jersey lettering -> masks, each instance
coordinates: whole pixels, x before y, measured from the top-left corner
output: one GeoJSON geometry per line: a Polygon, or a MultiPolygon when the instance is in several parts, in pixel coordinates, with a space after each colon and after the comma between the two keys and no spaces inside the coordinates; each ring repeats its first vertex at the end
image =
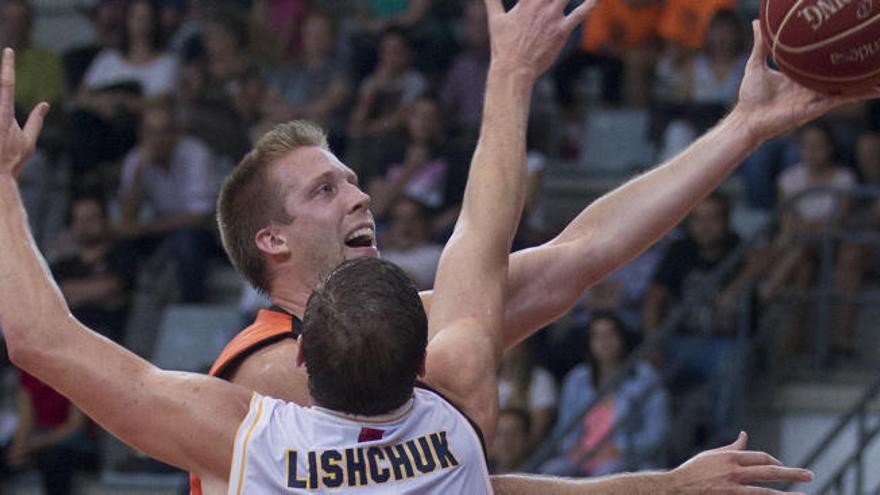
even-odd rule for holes
{"type": "Polygon", "coordinates": [[[323,487],[332,488],[365,486],[369,484],[382,484],[391,481],[399,481],[444,469],[458,467],[460,463],[449,444],[445,430],[409,440],[404,443],[382,447],[356,447],[338,450],[309,451],[305,453],[305,472],[299,472],[298,460],[304,457],[295,450],[288,450],[287,455],[287,487],[305,490],[317,490],[323,487]]]}

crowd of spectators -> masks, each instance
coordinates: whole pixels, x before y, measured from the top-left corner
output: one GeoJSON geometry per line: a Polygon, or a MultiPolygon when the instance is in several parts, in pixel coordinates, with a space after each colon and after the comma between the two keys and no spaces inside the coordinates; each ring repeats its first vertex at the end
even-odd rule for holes
{"type": "MultiPolygon", "coordinates": [[[[400,264],[422,289],[431,286],[442,246],[456,219],[479,126],[490,48],[483,0],[96,0],[80,11],[92,23],[92,43],[59,53],[41,47],[31,38],[37,12],[27,0],[0,0],[0,31],[4,45],[17,49],[16,110],[20,116],[40,100],[51,102],[52,110],[38,151],[21,184],[32,222],[44,221],[47,201],[68,214],[65,229],[33,228],[75,316],[123,344],[132,299],[147,260],[163,259],[175,267],[170,300],[185,303],[211,302],[210,271],[228,269],[211,222],[221,179],[267,129],[290,119],[310,119],[327,129],[333,151],[358,173],[378,223],[383,256],[400,264]],[[46,194],[50,177],[63,177],[62,194],[46,194]]],[[[859,103],[767,143],[747,159],[738,173],[744,191],[733,199],[715,193],[696,208],[680,230],[586,292],[568,321],[507,355],[500,371],[501,413],[492,463],[495,472],[517,471],[547,436],[562,440],[558,450],[539,467],[542,472],[580,476],[667,465],[666,449],[677,414],[700,387],[717,391],[701,413],[706,431],[739,430],[747,375],[741,371],[747,355],[737,314],[745,297],[761,305],[788,288],[806,290],[817,282],[818,245],[795,241],[837,225],[875,231],[880,225],[880,203],[875,197],[838,201],[833,194],[801,196],[809,188],[880,186],[880,139],[877,107],[859,103]],[[743,243],[731,220],[735,204],[765,211],[792,200],[773,236],[717,278],[717,270],[743,243]],[[675,308],[684,305],[686,314],[657,348],[629,370],[614,392],[599,394],[625,365],[636,345],[658,331],[675,308]]],[[[524,248],[550,238],[558,222],[547,218],[542,198],[542,178],[550,164],[574,160],[580,151],[577,136],[591,112],[624,108],[650,113],[658,161],[674,155],[712,125],[735,103],[751,40],[737,0],[603,0],[537,90],[528,144],[529,194],[516,248],[524,248]],[[597,80],[595,94],[584,88],[597,80]]],[[[30,465],[46,473],[47,493],[69,493],[70,469],[96,465],[92,429],[80,412],[21,373],[17,394],[19,426],[1,440],[4,470],[30,465]]],[[[850,239],[839,243],[835,289],[848,294],[860,290],[877,267],[870,246],[850,239]]],[[[857,304],[841,302],[834,351],[855,353],[857,304]]],[[[791,351],[805,351],[810,306],[803,302],[792,309],[791,351]]],[[[262,303],[252,291],[246,297],[250,309],[262,303]]]]}

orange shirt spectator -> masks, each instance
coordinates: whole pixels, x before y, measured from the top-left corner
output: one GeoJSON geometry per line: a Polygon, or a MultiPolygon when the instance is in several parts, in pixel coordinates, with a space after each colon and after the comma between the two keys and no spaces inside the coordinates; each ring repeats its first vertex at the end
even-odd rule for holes
{"type": "Polygon", "coordinates": [[[716,12],[723,9],[736,10],[737,6],[737,0],[666,0],[659,23],[658,29],[660,37],[667,41],[672,42],[693,50],[698,50],[703,47],[705,34],[712,18],[716,12]]]}
{"type": "Polygon", "coordinates": [[[581,44],[583,50],[589,52],[610,52],[615,53],[628,49],[637,48],[643,46],[645,42],[656,35],[657,26],[664,9],[658,0],[605,0],[598,3],[591,14],[585,22],[581,44]]]}

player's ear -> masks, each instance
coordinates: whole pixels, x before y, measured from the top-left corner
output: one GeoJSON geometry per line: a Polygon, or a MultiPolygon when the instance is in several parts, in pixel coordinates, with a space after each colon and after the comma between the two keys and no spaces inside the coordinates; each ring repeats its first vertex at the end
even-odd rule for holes
{"type": "Polygon", "coordinates": [[[298,335],[296,338],[297,345],[296,364],[297,367],[302,367],[305,363],[302,351],[301,339],[301,335],[298,335]]]}
{"type": "Polygon", "coordinates": [[[285,233],[275,226],[267,226],[257,231],[255,238],[256,245],[260,251],[272,256],[284,255],[290,252],[288,241],[285,233]]]}

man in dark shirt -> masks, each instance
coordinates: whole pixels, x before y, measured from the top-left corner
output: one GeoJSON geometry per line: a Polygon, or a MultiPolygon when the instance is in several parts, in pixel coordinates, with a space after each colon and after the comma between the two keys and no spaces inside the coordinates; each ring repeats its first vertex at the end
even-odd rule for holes
{"type": "Polygon", "coordinates": [[[121,339],[129,307],[131,289],[134,279],[135,263],[124,251],[114,246],[111,240],[103,201],[98,196],[82,196],[73,201],[71,209],[71,233],[77,244],[77,252],[52,264],[51,269],[75,317],[116,342],[121,339]]]}
{"type": "Polygon", "coordinates": [[[655,356],[662,364],[673,390],[682,393],[700,385],[712,388],[712,431],[723,431],[727,428],[736,428],[741,417],[738,408],[746,377],[742,367],[745,348],[744,341],[737,337],[738,305],[744,296],[743,291],[756,274],[759,265],[751,262],[738,263],[734,266],[721,268],[740,244],[740,237],[730,229],[730,207],[726,197],[714,192],[695,208],[687,221],[687,235],[669,246],[658,267],[646,295],[643,318],[646,336],[659,329],[674,307],[684,303],[686,310],[677,327],[665,338],[662,353],[655,356]],[[720,268],[718,286],[721,291],[716,291],[713,279],[720,268]]]}

